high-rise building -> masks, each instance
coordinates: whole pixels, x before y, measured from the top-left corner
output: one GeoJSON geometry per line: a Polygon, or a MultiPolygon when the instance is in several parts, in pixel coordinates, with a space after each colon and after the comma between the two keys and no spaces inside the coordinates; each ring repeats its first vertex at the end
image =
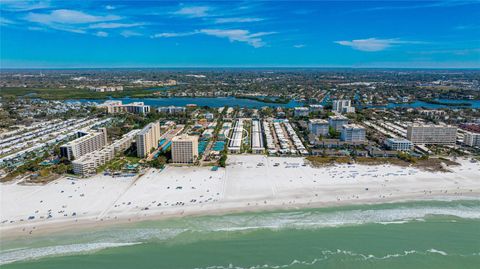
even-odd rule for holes
{"type": "Polygon", "coordinates": [[[385,140],[385,144],[389,149],[399,151],[409,151],[412,149],[413,145],[414,144],[410,141],[406,139],[400,138],[389,138],[385,140]]]}
{"type": "MultiPolygon", "coordinates": [[[[347,113],[351,112],[351,108],[349,111],[348,107],[352,107],[351,104],[351,100],[333,100],[332,105],[332,110],[339,113],[347,113]]],[[[353,111],[354,113],[354,110],[353,111]]]]}
{"type": "Polygon", "coordinates": [[[366,130],[362,126],[354,124],[347,124],[342,126],[341,136],[341,140],[343,141],[350,142],[364,142],[366,139],[366,130]]]}
{"type": "Polygon", "coordinates": [[[177,136],[172,139],[172,163],[194,163],[198,156],[198,136],[190,136],[185,134],[183,135],[177,136]]]}
{"type": "Polygon", "coordinates": [[[143,158],[147,157],[151,150],[158,147],[159,140],[161,135],[159,122],[155,122],[147,125],[138,133],[136,137],[137,155],[138,157],[143,158]]]}
{"type": "Polygon", "coordinates": [[[465,132],[464,139],[464,144],[465,144],[472,147],[480,147],[480,133],[469,132],[465,132]]]}
{"type": "Polygon", "coordinates": [[[101,128],[99,132],[79,132],[80,137],[61,146],[60,148],[61,156],[66,158],[69,160],[73,160],[79,158],[84,155],[91,152],[103,148],[107,143],[107,133],[105,128],[101,128]]]}
{"type": "Polygon", "coordinates": [[[105,164],[109,161],[113,159],[116,155],[124,151],[131,146],[134,140],[135,136],[140,130],[136,129],[122,136],[122,138],[109,145],[106,146],[99,150],[92,151],[77,159],[72,162],[73,170],[75,174],[84,175],[95,174],[98,167],[105,164]]]}
{"type": "Polygon", "coordinates": [[[428,144],[449,145],[453,145],[456,143],[457,127],[453,126],[443,125],[426,125],[412,124],[407,127],[407,139],[411,141],[414,144],[428,144]]]}
{"type": "Polygon", "coordinates": [[[319,119],[311,119],[309,122],[308,127],[309,131],[316,136],[324,136],[328,135],[329,131],[329,124],[327,120],[319,119]]]}
{"type": "Polygon", "coordinates": [[[344,117],[346,116],[338,115],[334,115],[336,116],[330,116],[328,120],[330,126],[336,130],[337,131],[341,131],[343,125],[348,124],[348,118],[344,117]]]}

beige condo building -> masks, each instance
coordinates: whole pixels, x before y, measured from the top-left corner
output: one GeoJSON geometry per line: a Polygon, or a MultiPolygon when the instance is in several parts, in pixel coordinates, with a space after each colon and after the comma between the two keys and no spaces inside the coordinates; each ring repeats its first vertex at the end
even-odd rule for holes
{"type": "Polygon", "coordinates": [[[155,122],[147,125],[137,134],[136,139],[137,153],[137,157],[144,158],[148,156],[152,149],[157,148],[161,135],[159,122],[155,122]]]}
{"type": "Polygon", "coordinates": [[[172,163],[194,163],[198,156],[198,136],[190,136],[185,134],[183,135],[177,136],[172,139],[172,163]]]}
{"type": "Polygon", "coordinates": [[[107,143],[107,133],[105,128],[101,128],[100,131],[94,132],[85,132],[81,131],[77,133],[80,137],[65,144],[60,147],[61,156],[71,160],[77,159],[89,153],[100,149],[104,147],[107,143]]]}

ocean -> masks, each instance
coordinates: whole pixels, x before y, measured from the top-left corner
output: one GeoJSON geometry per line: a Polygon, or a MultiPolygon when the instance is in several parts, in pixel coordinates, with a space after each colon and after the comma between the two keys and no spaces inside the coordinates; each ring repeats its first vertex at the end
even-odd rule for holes
{"type": "Polygon", "coordinates": [[[2,241],[0,259],[2,269],[15,268],[53,269],[58,268],[120,268],[214,269],[233,268],[237,269],[304,268],[480,268],[480,200],[450,200],[446,201],[429,201],[296,210],[234,214],[217,216],[188,217],[146,222],[93,229],[2,241]]]}

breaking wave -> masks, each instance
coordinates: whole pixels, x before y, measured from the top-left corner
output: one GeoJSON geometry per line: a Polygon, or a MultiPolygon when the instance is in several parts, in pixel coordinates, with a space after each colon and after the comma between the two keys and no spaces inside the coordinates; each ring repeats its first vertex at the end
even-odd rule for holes
{"type": "Polygon", "coordinates": [[[88,252],[97,251],[102,249],[118,247],[135,245],[140,243],[87,243],[85,244],[78,244],[64,245],[35,248],[15,250],[2,251],[0,254],[0,265],[1,265],[18,261],[36,259],[45,257],[50,256],[55,256],[69,254],[88,252]]]}

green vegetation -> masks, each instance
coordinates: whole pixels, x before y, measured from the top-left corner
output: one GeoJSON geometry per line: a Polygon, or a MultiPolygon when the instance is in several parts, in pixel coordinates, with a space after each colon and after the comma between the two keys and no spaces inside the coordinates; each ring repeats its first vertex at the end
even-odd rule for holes
{"type": "Polygon", "coordinates": [[[151,167],[159,169],[163,169],[164,168],[166,163],[167,163],[167,158],[164,156],[157,156],[159,157],[155,158],[147,163],[147,164],[151,167]]]}
{"type": "Polygon", "coordinates": [[[53,180],[57,178],[61,175],[72,171],[72,167],[69,161],[62,160],[62,162],[48,165],[49,166],[42,165],[41,162],[50,157],[48,153],[44,153],[43,156],[32,159],[26,162],[22,165],[14,169],[10,170],[8,174],[0,181],[5,182],[12,180],[18,176],[26,174],[30,174],[34,176],[34,182],[47,182],[53,180]]]}
{"type": "Polygon", "coordinates": [[[221,156],[218,162],[219,166],[222,167],[226,167],[227,154],[226,150],[224,150],[221,152],[221,156]]]}
{"type": "Polygon", "coordinates": [[[441,158],[432,158],[424,157],[416,158],[411,156],[407,154],[399,154],[399,158],[383,158],[361,157],[355,157],[354,159],[349,156],[341,157],[332,157],[310,156],[306,158],[312,165],[317,167],[324,166],[328,166],[336,164],[356,163],[364,165],[380,165],[387,164],[405,167],[410,166],[420,169],[428,171],[435,171],[450,172],[444,166],[458,165],[458,163],[452,161],[447,159],[441,158]]]}
{"type": "Polygon", "coordinates": [[[29,95],[34,98],[39,98],[47,100],[56,100],[79,99],[96,99],[119,98],[127,97],[140,98],[157,97],[154,91],[143,88],[127,88],[122,91],[112,92],[95,92],[87,89],[65,88],[58,89],[32,88],[1,88],[0,95],[2,98],[15,97],[19,97],[29,95]]]}
{"type": "Polygon", "coordinates": [[[339,139],[341,134],[339,133],[341,132],[336,131],[333,127],[329,126],[329,134],[330,138],[335,139],[339,139]]]}

